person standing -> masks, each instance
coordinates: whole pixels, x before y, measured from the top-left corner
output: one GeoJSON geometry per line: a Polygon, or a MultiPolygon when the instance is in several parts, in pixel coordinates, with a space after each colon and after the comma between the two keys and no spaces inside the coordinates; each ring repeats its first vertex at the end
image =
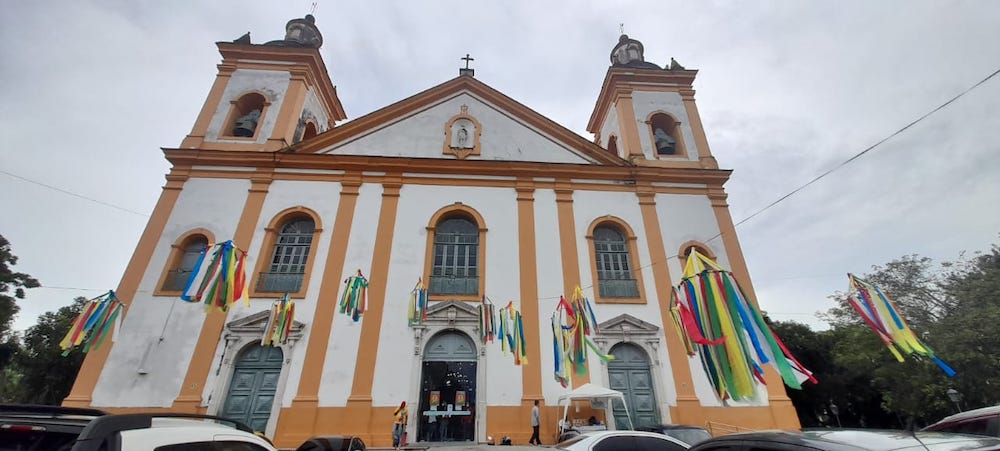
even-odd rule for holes
{"type": "Polygon", "coordinates": [[[393,439],[393,448],[398,451],[401,443],[405,440],[406,428],[408,420],[408,409],[404,400],[394,412],[394,419],[392,435],[393,439]]]}
{"type": "Polygon", "coordinates": [[[534,404],[531,413],[531,424],[533,432],[531,437],[529,440],[529,444],[534,445],[542,445],[539,437],[540,417],[539,401],[535,399],[534,404]]]}

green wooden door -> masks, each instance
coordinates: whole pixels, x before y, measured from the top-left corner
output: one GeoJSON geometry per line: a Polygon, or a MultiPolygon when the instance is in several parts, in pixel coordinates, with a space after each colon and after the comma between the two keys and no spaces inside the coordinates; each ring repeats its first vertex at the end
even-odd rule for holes
{"type": "MultiPolygon", "coordinates": [[[[608,362],[609,384],[611,389],[619,391],[624,394],[628,409],[634,426],[651,425],[659,424],[659,414],[649,361],[644,351],[633,344],[622,343],[614,347],[611,352],[616,358],[608,362]]],[[[624,406],[617,400],[613,404],[613,411],[617,430],[630,429],[624,406]]]]}
{"type": "Polygon", "coordinates": [[[281,349],[276,347],[264,347],[254,344],[245,349],[238,356],[221,416],[243,422],[256,431],[265,431],[275,397],[282,364],[283,355],[281,349]]]}

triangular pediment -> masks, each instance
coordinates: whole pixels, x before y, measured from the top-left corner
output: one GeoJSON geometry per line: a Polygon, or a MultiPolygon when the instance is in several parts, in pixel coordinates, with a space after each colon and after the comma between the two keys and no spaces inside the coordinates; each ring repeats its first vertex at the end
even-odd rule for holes
{"type": "Polygon", "coordinates": [[[659,333],[659,327],[628,314],[622,314],[618,316],[603,322],[599,324],[599,329],[603,335],[617,334],[636,335],[654,335],[659,333]]]}
{"type": "Polygon", "coordinates": [[[457,159],[624,166],[628,163],[599,146],[470,76],[461,76],[337,127],[299,144],[290,150],[299,153],[380,157],[428,158],[450,160],[457,159]]]}
{"type": "Polygon", "coordinates": [[[478,305],[470,302],[450,300],[451,301],[444,301],[432,302],[427,309],[426,319],[421,323],[429,325],[464,324],[465,323],[478,323],[479,319],[478,305]]]}
{"type": "MultiPolygon", "coordinates": [[[[267,324],[271,311],[269,310],[264,310],[239,319],[228,322],[226,325],[226,330],[236,333],[253,333],[262,334],[267,324]]],[[[294,334],[299,334],[304,328],[306,324],[293,320],[291,331],[294,334]]]]}

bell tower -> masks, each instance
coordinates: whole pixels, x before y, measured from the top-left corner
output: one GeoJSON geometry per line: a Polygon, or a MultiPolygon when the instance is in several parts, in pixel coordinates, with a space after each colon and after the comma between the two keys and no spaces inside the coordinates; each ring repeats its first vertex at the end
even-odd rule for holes
{"type": "Polygon", "coordinates": [[[711,154],[695,102],[693,83],[698,70],[687,70],[673,59],[663,68],[644,59],[644,48],[641,42],[622,34],[610,54],[611,66],[608,70],[600,93],[587,127],[588,131],[595,134],[595,142],[609,151],[639,166],[708,168],[717,169],[718,165],[711,154]]]}
{"type": "Polygon", "coordinates": [[[333,128],[336,122],[347,118],[319,51],[324,39],[310,14],[304,18],[290,20],[286,25],[285,39],[252,45],[249,33],[231,42],[218,42],[217,46],[222,56],[216,79],[190,133],[182,142],[180,148],[187,149],[252,151],[277,151],[333,128]]]}

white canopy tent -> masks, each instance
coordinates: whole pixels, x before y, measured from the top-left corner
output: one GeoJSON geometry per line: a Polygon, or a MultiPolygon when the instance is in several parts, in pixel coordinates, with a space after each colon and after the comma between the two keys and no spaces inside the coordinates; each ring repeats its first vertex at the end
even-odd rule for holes
{"type": "MultiPolygon", "coordinates": [[[[620,400],[624,406],[630,430],[634,428],[624,396],[621,392],[590,383],[586,383],[575,389],[569,393],[562,395],[558,398],[558,404],[564,405],[564,412],[560,419],[559,428],[560,435],[572,426],[565,423],[568,417],[569,408],[573,401],[578,400],[598,400],[606,402],[616,399],[620,400]]],[[[615,424],[610,419],[608,424],[615,424]]]]}

